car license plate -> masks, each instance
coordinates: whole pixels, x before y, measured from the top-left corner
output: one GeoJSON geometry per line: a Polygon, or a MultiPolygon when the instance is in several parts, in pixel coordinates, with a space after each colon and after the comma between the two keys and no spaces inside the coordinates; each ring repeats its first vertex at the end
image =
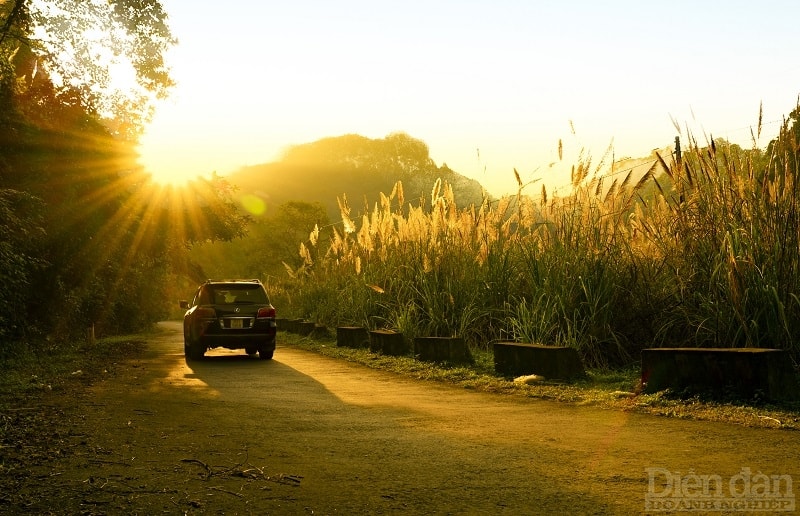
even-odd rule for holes
{"type": "Polygon", "coordinates": [[[243,327],[243,320],[241,319],[231,319],[230,322],[230,328],[235,329],[242,329],[243,327]]]}

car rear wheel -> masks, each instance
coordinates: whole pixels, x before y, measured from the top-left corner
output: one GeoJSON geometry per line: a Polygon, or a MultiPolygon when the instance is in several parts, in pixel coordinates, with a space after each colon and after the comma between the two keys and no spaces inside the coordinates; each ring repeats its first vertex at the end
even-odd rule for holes
{"type": "Polygon", "coordinates": [[[203,358],[205,351],[205,346],[196,339],[186,338],[184,346],[185,348],[185,357],[189,360],[200,360],[203,358]]]}
{"type": "Polygon", "coordinates": [[[274,346],[266,344],[259,346],[258,351],[260,359],[265,360],[272,360],[274,353],[274,346]]]}

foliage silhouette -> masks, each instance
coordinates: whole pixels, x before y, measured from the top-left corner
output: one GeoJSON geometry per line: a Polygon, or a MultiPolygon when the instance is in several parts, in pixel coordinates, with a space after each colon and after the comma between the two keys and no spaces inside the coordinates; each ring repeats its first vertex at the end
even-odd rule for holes
{"type": "Polygon", "coordinates": [[[162,56],[171,41],[165,15],[157,0],[123,0],[113,3],[53,1],[61,10],[46,18],[37,10],[42,4],[19,0],[0,3],[0,214],[0,273],[4,291],[0,298],[0,354],[11,352],[10,343],[17,339],[48,339],[51,345],[82,334],[92,325],[98,334],[139,330],[166,314],[168,274],[183,267],[187,248],[197,242],[241,237],[250,218],[237,209],[230,183],[219,177],[198,181],[181,191],[155,186],[141,170],[134,147],[138,129],[148,114],[148,95],[162,96],[171,83],[162,56]],[[87,59],[107,52],[128,60],[139,83],[127,91],[111,88],[113,66],[103,60],[87,59]],[[68,63],[59,49],[76,48],[83,57],[68,63]],[[93,41],[85,31],[104,33],[93,41]]]}

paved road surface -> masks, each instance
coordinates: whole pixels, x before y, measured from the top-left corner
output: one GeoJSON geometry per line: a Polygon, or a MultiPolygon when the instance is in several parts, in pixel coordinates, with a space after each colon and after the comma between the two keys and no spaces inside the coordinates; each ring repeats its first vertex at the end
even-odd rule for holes
{"type": "MultiPolygon", "coordinates": [[[[704,481],[715,495],[718,478],[723,496],[711,502],[724,503],[724,499],[744,492],[746,479],[735,475],[750,472],[750,490],[763,501],[764,474],[771,476],[768,488],[787,501],[786,479],[800,480],[800,432],[745,428],[723,424],[677,420],[484,393],[408,379],[282,345],[280,338],[274,360],[267,362],[230,351],[211,351],[203,362],[184,362],[180,327],[169,322],[170,333],[153,341],[144,360],[122,366],[118,376],[92,388],[86,419],[102,436],[93,441],[97,454],[86,459],[86,469],[64,473],[65,481],[104,478],[119,482],[119,475],[151,496],[134,497],[127,491],[126,506],[136,511],[245,514],[644,514],[645,505],[652,475],[654,494],[666,494],[666,473],[670,473],[674,487],[687,481],[685,502],[699,502],[704,481]]],[[[122,505],[119,493],[107,502],[111,508],[122,505]]]]}

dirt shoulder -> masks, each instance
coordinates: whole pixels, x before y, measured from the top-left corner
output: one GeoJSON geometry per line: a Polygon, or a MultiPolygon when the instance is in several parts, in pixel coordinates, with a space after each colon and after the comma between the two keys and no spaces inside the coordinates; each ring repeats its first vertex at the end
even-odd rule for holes
{"type": "Polygon", "coordinates": [[[677,419],[485,393],[429,382],[419,382],[277,343],[275,360],[267,362],[232,352],[211,352],[204,362],[185,362],[177,328],[149,340],[141,355],[89,375],[76,374],[67,388],[49,390],[45,387],[25,399],[3,401],[0,411],[0,512],[42,514],[287,514],[478,513],[539,514],[643,514],[649,486],[647,469],[731,478],[743,469],[800,479],[800,433],[677,419]]]}

